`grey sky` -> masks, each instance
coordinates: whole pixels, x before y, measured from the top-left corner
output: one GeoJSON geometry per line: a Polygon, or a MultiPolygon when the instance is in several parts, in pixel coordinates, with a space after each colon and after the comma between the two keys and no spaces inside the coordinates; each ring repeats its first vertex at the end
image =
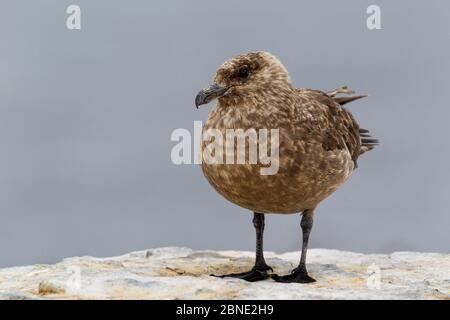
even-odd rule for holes
{"type": "MultiPolygon", "coordinates": [[[[346,184],[318,208],[310,246],[367,252],[388,252],[396,250],[412,250],[449,252],[450,234],[449,105],[450,1],[226,1],[134,1],[35,1],[2,1],[0,20],[0,266],[55,262],[65,256],[84,255],[108,256],[151,247],[178,245],[208,249],[254,249],[254,234],[250,213],[223,200],[207,183],[197,166],[174,166],[170,160],[170,133],[177,128],[193,129],[193,120],[205,120],[211,105],[196,111],[193,100],[199,89],[210,82],[216,68],[226,59],[246,51],[265,50],[274,54],[286,65],[296,86],[327,90],[346,85],[360,93],[369,93],[370,97],[349,107],[361,125],[382,140],[382,146],[361,158],[358,169],[346,184]],[[82,11],[82,31],[70,31],[65,28],[66,6],[75,2],[82,11]],[[382,8],[382,31],[366,29],[366,7],[374,2],[382,8]]],[[[273,216],[266,220],[266,249],[278,251],[299,250],[299,216],[273,216]]]]}

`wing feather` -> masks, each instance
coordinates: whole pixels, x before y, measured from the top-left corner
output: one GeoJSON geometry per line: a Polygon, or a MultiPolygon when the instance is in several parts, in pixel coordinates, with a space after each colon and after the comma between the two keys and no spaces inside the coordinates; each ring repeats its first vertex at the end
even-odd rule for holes
{"type": "Polygon", "coordinates": [[[371,150],[379,143],[377,139],[371,137],[368,130],[360,128],[358,124],[352,115],[346,108],[342,107],[343,104],[359,99],[366,96],[352,96],[341,98],[335,96],[341,93],[354,93],[345,87],[335,90],[330,93],[326,93],[318,90],[308,89],[298,89],[298,93],[304,101],[303,104],[307,106],[312,112],[316,114],[316,124],[321,130],[313,130],[319,135],[318,138],[326,150],[342,149],[346,148],[349,152],[356,168],[358,157],[365,152],[371,150]]]}

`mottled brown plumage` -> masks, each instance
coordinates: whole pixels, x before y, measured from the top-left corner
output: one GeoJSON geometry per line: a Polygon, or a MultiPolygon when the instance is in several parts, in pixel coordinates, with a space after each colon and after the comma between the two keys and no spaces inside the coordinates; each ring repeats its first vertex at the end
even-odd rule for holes
{"type": "MultiPolygon", "coordinates": [[[[257,52],[239,55],[227,61],[218,69],[214,78],[215,88],[221,88],[216,105],[210,113],[204,127],[204,132],[210,128],[218,129],[225,135],[225,129],[279,129],[279,172],[274,175],[260,175],[261,164],[208,164],[203,162],[202,169],[206,178],[216,191],[231,202],[257,213],[307,213],[311,218],[317,205],[331,194],[346,181],[357,166],[357,161],[360,155],[373,148],[378,142],[368,135],[368,131],[360,128],[354,118],[342,105],[365,96],[352,96],[350,91],[344,87],[328,93],[311,89],[297,89],[292,84],[287,70],[274,56],[266,52],[257,52]]],[[[199,94],[197,104],[201,104],[210,100],[199,94]]],[[[206,147],[207,142],[203,142],[202,149],[206,147]]]]}

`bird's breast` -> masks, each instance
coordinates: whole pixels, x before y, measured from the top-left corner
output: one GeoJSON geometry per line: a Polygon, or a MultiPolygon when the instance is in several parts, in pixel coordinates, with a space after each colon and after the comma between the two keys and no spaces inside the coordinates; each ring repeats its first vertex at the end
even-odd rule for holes
{"type": "Polygon", "coordinates": [[[263,116],[250,113],[242,114],[235,110],[214,109],[211,113],[203,128],[203,137],[201,146],[202,158],[202,170],[206,178],[216,191],[230,201],[240,206],[256,212],[269,213],[295,213],[314,207],[338,188],[349,176],[353,169],[353,163],[348,150],[333,150],[327,151],[312,139],[306,139],[299,135],[295,127],[288,121],[265,121],[263,116]],[[245,146],[239,145],[238,134],[244,134],[245,146]],[[270,130],[278,130],[278,141],[276,146],[271,137],[277,134],[270,130]],[[272,168],[272,174],[261,174],[264,168],[272,168]],[[260,139],[265,129],[267,133],[267,140],[260,139]],[[256,164],[251,154],[256,148],[256,164]],[[236,139],[227,139],[233,131],[236,139]],[[266,153],[265,158],[260,152],[262,150],[266,153]]]}

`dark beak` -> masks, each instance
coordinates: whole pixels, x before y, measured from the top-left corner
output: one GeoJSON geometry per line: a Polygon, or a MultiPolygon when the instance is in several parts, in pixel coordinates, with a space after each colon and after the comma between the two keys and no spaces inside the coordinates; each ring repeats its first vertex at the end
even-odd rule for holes
{"type": "Polygon", "coordinates": [[[195,99],[195,104],[197,108],[201,105],[206,104],[211,101],[215,99],[220,97],[226,93],[229,88],[230,87],[223,87],[216,84],[213,84],[201,90],[197,95],[195,99]]]}

